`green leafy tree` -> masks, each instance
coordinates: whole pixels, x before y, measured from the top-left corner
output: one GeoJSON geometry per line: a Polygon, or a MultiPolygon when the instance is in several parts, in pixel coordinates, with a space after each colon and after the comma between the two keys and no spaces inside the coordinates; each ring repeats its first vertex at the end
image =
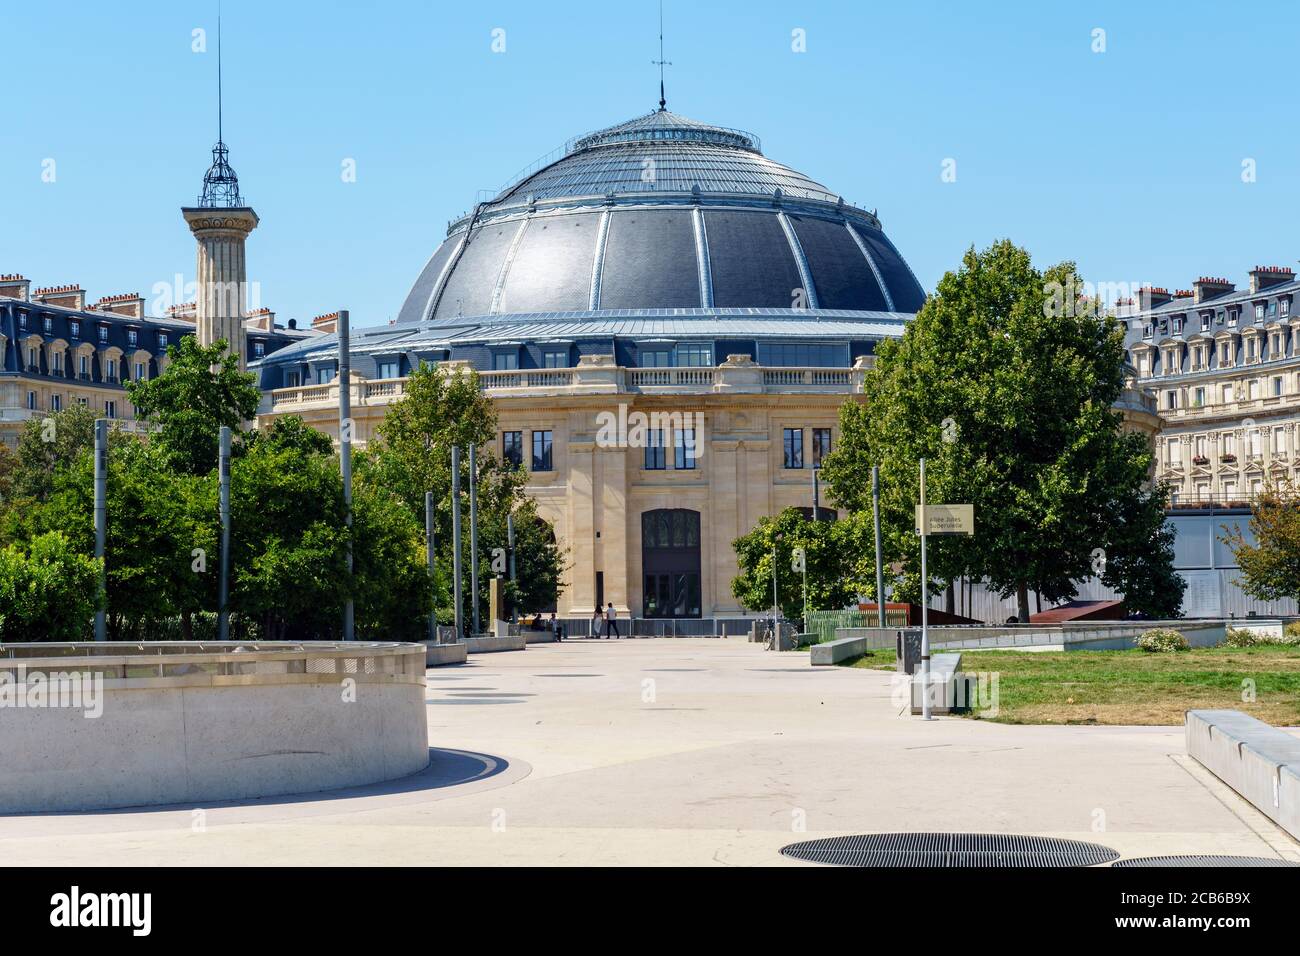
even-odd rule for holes
{"type": "Polygon", "coordinates": [[[1294,486],[1285,482],[1270,482],[1255,502],[1248,525],[1254,542],[1247,539],[1238,526],[1224,526],[1222,540],[1232,552],[1240,569],[1239,585],[1245,593],[1259,600],[1276,600],[1300,597],[1300,494],[1294,486]]]}
{"type": "Polygon", "coordinates": [[[291,416],[247,437],[232,464],[232,612],[256,620],[266,639],[332,638],[341,636],[344,604],[352,596],[357,637],[384,639],[418,639],[426,634],[427,616],[433,604],[433,588],[424,566],[423,533],[402,501],[388,489],[359,475],[354,483],[353,527],[348,529],[339,464],[328,439],[291,416]],[[347,571],[347,548],[352,543],[353,573],[347,571]]]}
{"type": "Polygon", "coordinates": [[[194,336],[187,336],[167,350],[171,360],[162,374],[150,380],[127,382],[126,389],[138,417],[158,427],[153,438],[172,467],[183,474],[206,475],[216,466],[220,426],[226,426],[237,431],[255,415],[261,399],[254,374],[239,372],[237,356],[226,353],[227,342],[220,340],[207,347],[200,346],[194,336]]]}
{"type": "Polygon", "coordinates": [[[52,491],[58,470],[69,465],[84,451],[93,449],[95,414],[88,406],[73,405],[68,408],[38,419],[27,420],[19,437],[11,472],[11,489],[7,500],[45,501],[52,491]]]}
{"type": "MultiPolygon", "coordinates": [[[[1101,570],[1104,583],[1124,592],[1129,609],[1163,617],[1177,614],[1184,584],[1172,568],[1172,534],[1163,523],[1168,490],[1147,481],[1153,456],[1147,437],[1123,431],[1114,404],[1123,390],[1123,329],[1076,292],[1085,287],[1072,262],[1037,271],[1024,250],[1004,239],[982,252],[968,251],[959,270],[947,273],[900,339],[883,342],[864,384],[864,399],[841,410],[841,443],[824,464],[824,475],[835,498],[859,525],[870,520],[870,465],[879,464],[882,476],[882,520],[887,560],[901,563],[905,571],[895,583],[900,597],[918,601],[923,590],[913,512],[919,497],[918,461],[927,459],[927,493],[931,503],[958,502],[975,505],[976,533],[972,537],[931,539],[927,594],[962,575],[981,578],[1004,597],[1015,596],[1021,621],[1028,619],[1030,589],[1052,602],[1075,597],[1078,583],[1101,570]]],[[[866,593],[874,591],[866,572],[875,558],[860,551],[854,572],[866,593]]],[[[855,538],[869,540],[863,528],[855,538]]]]}
{"type": "Polygon", "coordinates": [[[62,534],[52,532],[36,536],[24,545],[11,544],[0,550],[0,642],[76,641],[88,638],[100,591],[98,562],[75,549],[62,534]]]}
{"type": "MultiPolygon", "coordinates": [[[[451,477],[451,447],[461,446],[462,533],[464,620],[472,620],[468,507],[469,470],[468,447],[477,446],[477,496],[479,535],[480,614],[485,615],[493,549],[507,546],[507,516],[514,514],[518,587],[506,586],[507,600],[520,610],[532,610],[555,603],[565,562],[548,525],[537,514],[535,505],[524,491],[527,473],[498,458],[495,452],[497,418],[490,401],[481,393],[475,373],[450,373],[427,365],[410,374],[403,399],[391,406],[374,439],[358,463],[358,478],[393,491],[423,529],[425,491],[434,492],[438,564],[450,569],[452,560],[451,477]]],[[[443,606],[439,619],[451,619],[451,609],[443,606]]]]}
{"type": "Polygon", "coordinates": [[[854,600],[857,592],[850,582],[850,555],[844,541],[850,528],[841,522],[810,521],[797,508],[787,508],[775,517],[763,517],[751,531],[733,542],[740,572],[731,582],[732,595],[745,607],[756,612],[771,609],[773,592],[773,561],[775,555],[777,593],[782,614],[789,619],[802,619],[804,611],[804,574],[793,569],[794,549],[804,548],[807,571],[807,608],[813,610],[844,608],[854,600]]]}
{"type": "MultiPolygon", "coordinates": [[[[161,621],[181,617],[184,637],[192,637],[191,623],[194,612],[215,606],[215,564],[202,573],[194,569],[206,561],[195,554],[216,556],[215,483],[212,479],[178,474],[169,468],[158,449],[131,435],[116,432],[111,436],[107,488],[106,574],[108,627],[113,640],[146,639],[161,621]]],[[[93,555],[95,546],[93,452],[85,449],[68,465],[58,471],[48,501],[29,509],[24,537],[54,532],[64,535],[71,546],[84,555],[93,555]]]]}

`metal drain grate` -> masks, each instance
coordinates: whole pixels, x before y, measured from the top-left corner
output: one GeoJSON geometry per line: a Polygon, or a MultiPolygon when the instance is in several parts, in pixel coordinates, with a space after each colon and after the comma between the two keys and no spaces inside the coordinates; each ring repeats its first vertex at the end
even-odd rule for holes
{"type": "Polygon", "coordinates": [[[1179,867],[1183,868],[1214,867],[1236,868],[1245,867],[1296,867],[1300,864],[1282,859],[1223,855],[1171,855],[1126,859],[1115,862],[1112,867],[1179,867]]]}
{"type": "Polygon", "coordinates": [[[1090,866],[1117,860],[1120,854],[1107,847],[1077,840],[1004,834],[928,833],[884,833],[836,837],[807,841],[786,846],[780,851],[783,855],[806,861],[843,866],[887,868],[922,867],[957,867],[976,868],[1031,867],[1036,868],[1090,866]]]}

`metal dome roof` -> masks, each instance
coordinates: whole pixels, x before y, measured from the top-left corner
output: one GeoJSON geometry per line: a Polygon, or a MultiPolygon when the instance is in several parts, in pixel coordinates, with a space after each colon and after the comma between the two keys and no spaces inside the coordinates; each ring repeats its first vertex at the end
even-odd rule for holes
{"type": "Polygon", "coordinates": [[[759,138],[747,132],[706,124],[663,109],[574,139],[565,144],[559,159],[544,158],[536,171],[518,178],[489,203],[494,207],[528,199],[542,200],[623,193],[703,192],[769,196],[778,188],[787,196],[837,203],[840,198],[820,183],[762,155],[759,138]]]}
{"type": "Polygon", "coordinates": [[[705,124],[663,109],[571,140],[557,158],[547,158],[452,226],[411,289],[397,322],[432,321],[436,324],[462,324],[466,318],[615,310],[775,308],[913,314],[925,300],[920,286],[872,213],[852,206],[818,182],[762,155],[758,137],[742,131],[705,124]]]}

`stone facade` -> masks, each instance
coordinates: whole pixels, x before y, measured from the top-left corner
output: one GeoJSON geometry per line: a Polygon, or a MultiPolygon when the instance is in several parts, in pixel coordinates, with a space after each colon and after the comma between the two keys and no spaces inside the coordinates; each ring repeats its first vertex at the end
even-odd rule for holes
{"type": "MultiPolygon", "coordinates": [[[[520,433],[530,493],[542,517],[552,524],[570,564],[557,610],[560,617],[590,617],[599,597],[614,604],[622,616],[646,617],[642,515],[663,509],[686,509],[699,514],[700,604],[698,618],[726,618],[746,615],[732,596],[729,583],[738,572],[732,541],[751,530],[760,518],[790,507],[812,508],[813,429],[829,429],[832,446],[839,436],[839,406],[861,394],[863,376],[870,359],[860,359],[853,368],[764,368],[738,355],[713,368],[633,368],[617,366],[609,356],[590,356],[573,368],[479,373],[480,384],[495,403],[501,433],[520,433]],[[663,467],[653,467],[635,428],[641,414],[651,430],[666,430],[663,467]],[[676,450],[672,431],[689,426],[696,430],[693,468],[676,450]],[[535,469],[531,453],[534,433],[550,432],[550,469],[535,469]],[[785,467],[786,429],[800,431],[801,467],[785,467]]],[[[328,384],[267,391],[258,418],[259,427],[283,415],[300,415],[315,428],[338,437],[338,380],[328,384]]],[[[373,435],[389,404],[401,398],[406,379],[368,380],[354,373],[351,394],[355,442],[363,446],[373,435]]],[[[469,368],[468,363],[448,362],[440,366],[449,372],[469,368]]],[[[495,453],[503,455],[503,439],[499,434],[495,453]]]]}

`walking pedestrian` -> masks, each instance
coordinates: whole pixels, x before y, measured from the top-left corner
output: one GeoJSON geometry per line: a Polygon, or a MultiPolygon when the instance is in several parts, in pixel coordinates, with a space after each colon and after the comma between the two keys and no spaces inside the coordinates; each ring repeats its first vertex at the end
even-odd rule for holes
{"type": "Polygon", "coordinates": [[[617,626],[617,613],[611,601],[606,608],[605,613],[606,637],[609,637],[611,633],[614,635],[613,639],[622,639],[617,626]]]}

